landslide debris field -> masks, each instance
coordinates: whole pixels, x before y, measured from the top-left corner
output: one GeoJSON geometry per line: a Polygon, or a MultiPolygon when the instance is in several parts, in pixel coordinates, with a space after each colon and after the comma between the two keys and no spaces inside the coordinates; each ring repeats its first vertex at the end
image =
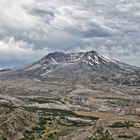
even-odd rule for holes
{"type": "Polygon", "coordinates": [[[63,82],[55,80],[55,82],[47,82],[35,81],[28,79],[16,79],[12,80],[5,80],[1,81],[0,88],[0,140],[67,140],[93,140],[99,137],[106,137],[107,140],[125,140],[129,139],[134,140],[140,140],[140,89],[138,86],[130,86],[109,84],[105,83],[92,85],[88,83],[77,83],[75,89],[71,90],[71,86],[68,82],[64,84],[63,82]]]}

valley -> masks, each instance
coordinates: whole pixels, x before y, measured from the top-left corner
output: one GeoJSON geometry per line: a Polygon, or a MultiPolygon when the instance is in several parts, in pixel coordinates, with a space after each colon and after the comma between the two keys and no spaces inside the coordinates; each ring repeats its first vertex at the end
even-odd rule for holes
{"type": "Polygon", "coordinates": [[[5,138],[8,140],[12,139],[16,139],[29,140],[29,139],[36,140],[46,139],[47,140],[57,140],[58,138],[61,140],[74,139],[76,140],[81,139],[86,139],[92,135],[95,127],[102,127],[108,130],[112,135],[114,132],[113,138],[121,140],[120,136],[122,133],[124,137],[130,137],[134,139],[139,136],[139,130],[140,124],[139,117],[140,113],[138,109],[140,104],[139,87],[115,86],[106,83],[102,85],[102,89],[98,84],[94,84],[94,88],[89,86],[83,85],[77,87],[80,87],[70,92],[66,91],[70,88],[68,85],[64,85],[59,82],[52,86],[52,83],[46,83],[37,81],[33,81],[28,79],[22,80],[11,80],[6,81],[4,80],[0,86],[0,103],[1,108],[0,123],[1,127],[0,128],[1,139],[3,140],[5,138]],[[120,127],[110,127],[114,124],[119,122],[125,123],[128,122],[133,123],[133,126],[128,129],[124,126],[120,127]],[[111,86],[113,90],[109,91],[111,86]],[[133,131],[137,133],[133,135],[133,131]],[[131,133],[128,132],[132,129],[131,133]],[[105,85],[106,89],[103,89],[105,85]],[[128,91],[129,88],[130,94],[128,91]]]}

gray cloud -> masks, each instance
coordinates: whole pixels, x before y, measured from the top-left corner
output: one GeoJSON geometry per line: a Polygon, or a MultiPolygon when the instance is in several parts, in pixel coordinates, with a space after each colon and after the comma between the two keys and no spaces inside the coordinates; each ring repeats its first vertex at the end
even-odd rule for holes
{"type": "Polygon", "coordinates": [[[107,55],[118,58],[123,61],[140,66],[139,57],[140,53],[140,0],[119,0],[115,1],[111,0],[76,0],[78,1],[70,0],[50,0],[22,0],[24,1],[14,0],[9,1],[7,0],[2,0],[0,3],[0,65],[3,65],[3,62],[10,63],[14,65],[21,63],[34,61],[46,54],[52,51],[67,51],[65,52],[79,51],[83,50],[84,51],[93,49],[107,55]],[[13,41],[9,41],[12,39],[13,37],[13,41]]]}

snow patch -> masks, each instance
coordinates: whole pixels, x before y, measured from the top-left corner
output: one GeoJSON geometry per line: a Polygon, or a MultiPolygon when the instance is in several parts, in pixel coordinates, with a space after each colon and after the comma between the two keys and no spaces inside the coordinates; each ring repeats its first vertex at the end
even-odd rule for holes
{"type": "Polygon", "coordinates": [[[55,65],[58,64],[60,64],[53,58],[51,58],[51,63],[55,65]]]}

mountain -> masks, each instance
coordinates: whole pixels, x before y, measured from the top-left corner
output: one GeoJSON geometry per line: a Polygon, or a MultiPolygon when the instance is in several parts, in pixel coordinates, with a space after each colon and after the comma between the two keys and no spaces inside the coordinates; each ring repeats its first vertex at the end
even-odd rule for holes
{"type": "Polygon", "coordinates": [[[87,51],[89,52],[69,53],[57,52],[51,53],[45,56],[38,61],[34,63],[27,66],[14,69],[6,71],[2,71],[0,75],[4,78],[29,78],[39,80],[44,80],[44,81],[55,78],[60,79],[69,79],[73,77],[76,77],[82,80],[86,80],[89,79],[93,82],[100,82],[104,81],[109,82],[115,82],[119,83],[122,82],[126,82],[130,84],[131,84],[135,82],[136,84],[139,79],[138,78],[140,68],[126,64],[115,59],[106,57],[102,55],[95,51],[87,51]],[[132,80],[132,83],[129,81],[132,80]]]}
{"type": "Polygon", "coordinates": [[[140,126],[140,72],[140,68],[126,64],[115,59],[106,57],[94,51],[88,51],[90,52],[69,53],[55,52],[47,55],[34,63],[21,67],[13,69],[5,69],[0,71],[0,140],[8,139],[6,140],[37,139],[59,139],[57,140],[67,139],[84,140],[93,135],[100,127],[103,132],[99,131],[98,137],[103,134],[111,135],[114,140],[122,140],[122,138],[130,138],[133,140],[140,139],[140,131],[138,126],[140,126]],[[125,129],[128,125],[129,129],[125,129]]]}

